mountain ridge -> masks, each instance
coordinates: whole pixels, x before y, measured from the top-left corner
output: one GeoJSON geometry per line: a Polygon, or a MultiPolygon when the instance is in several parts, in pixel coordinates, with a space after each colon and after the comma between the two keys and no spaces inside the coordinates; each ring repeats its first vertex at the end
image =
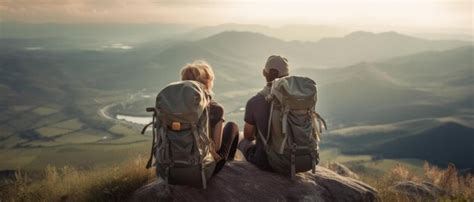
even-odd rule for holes
{"type": "MultiPolygon", "coordinates": [[[[200,40],[187,42],[188,43],[200,44],[207,49],[214,49],[219,52],[226,52],[234,54],[233,56],[243,61],[250,61],[256,64],[261,63],[258,59],[264,58],[270,54],[279,54],[284,55],[290,58],[290,63],[298,67],[303,66],[326,66],[330,67],[345,66],[364,61],[375,61],[430,50],[444,50],[468,44],[468,42],[458,41],[427,40],[394,33],[391,34],[383,33],[376,34],[372,33],[369,37],[355,38],[349,34],[343,37],[323,39],[317,42],[286,41],[263,34],[251,32],[225,31],[200,40]]],[[[200,50],[195,50],[196,54],[200,50]]]]}

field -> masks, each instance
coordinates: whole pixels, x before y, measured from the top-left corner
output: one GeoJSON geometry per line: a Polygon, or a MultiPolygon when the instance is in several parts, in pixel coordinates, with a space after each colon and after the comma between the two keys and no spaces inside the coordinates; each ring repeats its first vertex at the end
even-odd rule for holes
{"type": "MultiPolygon", "coordinates": [[[[116,91],[116,95],[100,98],[89,96],[76,101],[81,105],[74,106],[75,110],[70,109],[66,106],[51,105],[38,107],[30,106],[14,106],[9,110],[18,114],[19,119],[11,119],[3,125],[2,135],[4,139],[1,143],[2,147],[0,157],[1,164],[0,170],[13,170],[17,169],[28,170],[42,170],[46,165],[89,167],[104,165],[120,162],[137,154],[147,155],[151,139],[150,134],[143,136],[139,134],[141,127],[138,125],[105,117],[100,111],[107,106],[127,99],[127,104],[118,106],[132,106],[124,108],[112,108],[106,113],[124,113],[133,109],[137,110],[142,108],[149,103],[151,98],[140,97],[130,100],[130,96],[116,91]],[[31,126],[26,128],[14,127],[17,125],[31,126]],[[19,132],[25,135],[19,137],[14,134],[19,132]],[[19,158],[10,158],[17,155],[19,158]]],[[[414,163],[408,163],[404,160],[383,160],[373,161],[371,155],[344,155],[334,148],[323,148],[321,152],[321,165],[333,162],[345,163],[361,171],[377,169],[379,174],[389,170],[399,163],[409,166],[414,163]]],[[[237,120],[240,126],[243,112],[237,104],[234,110],[229,110],[225,117],[230,121],[237,120]]],[[[236,100],[228,99],[230,92],[221,96],[225,104],[232,105],[236,100]]],[[[244,98],[250,96],[252,91],[236,92],[244,98]]]]}
{"type": "Polygon", "coordinates": [[[134,155],[148,151],[151,139],[149,135],[143,136],[139,134],[139,127],[128,123],[112,119],[107,119],[98,113],[101,108],[113,102],[118,102],[124,98],[123,92],[109,93],[103,93],[111,96],[94,99],[94,92],[88,92],[88,96],[75,101],[81,105],[68,106],[57,104],[50,104],[38,106],[30,105],[13,105],[1,114],[6,116],[12,114],[7,120],[0,123],[0,170],[14,170],[18,169],[32,171],[43,170],[47,165],[62,166],[89,167],[120,162],[134,155]]]}

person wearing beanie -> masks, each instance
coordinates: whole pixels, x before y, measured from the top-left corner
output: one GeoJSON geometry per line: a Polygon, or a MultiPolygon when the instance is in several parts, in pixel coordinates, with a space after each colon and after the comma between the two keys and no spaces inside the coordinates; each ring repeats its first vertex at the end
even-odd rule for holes
{"type": "MultiPolygon", "coordinates": [[[[244,119],[245,123],[244,128],[244,137],[238,146],[238,147],[248,162],[252,163],[262,170],[271,171],[273,170],[269,165],[265,151],[264,145],[261,139],[256,137],[257,132],[261,132],[263,134],[267,135],[267,128],[269,119],[270,103],[266,101],[264,94],[259,92],[247,101],[244,119]]],[[[273,80],[290,75],[289,74],[289,68],[288,61],[285,57],[278,55],[270,55],[268,58],[263,69],[263,76],[266,80],[266,84],[262,90],[262,91],[269,91],[273,80]]]]}

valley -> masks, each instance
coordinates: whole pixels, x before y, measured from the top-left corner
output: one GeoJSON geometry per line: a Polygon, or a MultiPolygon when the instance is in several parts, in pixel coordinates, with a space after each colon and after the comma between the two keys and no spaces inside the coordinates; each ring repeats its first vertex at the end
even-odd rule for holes
{"type": "MultiPolygon", "coordinates": [[[[142,125],[119,119],[151,116],[144,111],[145,107],[154,105],[154,97],[165,84],[178,79],[178,72],[183,65],[196,59],[205,59],[214,67],[216,74],[215,93],[214,98],[224,106],[226,120],[236,122],[242,127],[245,102],[265,84],[261,75],[261,69],[267,56],[273,53],[279,53],[289,58],[292,74],[308,76],[318,83],[319,97],[317,109],[327,120],[330,130],[322,137],[322,162],[343,161],[354,167],[372,169],[381,164],[394,165],[398,162],[419,167],[424,160],[440,166],[452,162],[461,168],[472,168],[474,146],[473,135],[473,49],[472,43],[464,41],[437,41],[418,38],[392,32],[380,33],[356,32],[343,36],[324,38],[316,42],[287,41],[257,33],[225,31],[191,41],[183,40],[157,40],[132,44],[132,49],[106,50],[92,50],[72,45],[63,48],[30,50],[24,47],[45,47],[49,44],[60,44],[64,42],[52,39],[41,42],[29,39],[0,40],[0,44],[9,44],[0,48],[0,161],[0,170],[22,169],[31,170],[39,169],[49,165],[70,165],[82,167],[101,166],[122,161],[138,154],[148,155],[151,135],[138,135],[142,125]]],[[[142,123],[147,119],[139,118],[142,123]]]]}

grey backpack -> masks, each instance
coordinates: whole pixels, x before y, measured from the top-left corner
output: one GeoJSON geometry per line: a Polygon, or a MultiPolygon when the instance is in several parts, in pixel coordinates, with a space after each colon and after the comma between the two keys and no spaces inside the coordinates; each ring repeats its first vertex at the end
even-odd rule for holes
{"type": "Polygon", "coordinates": [[[259,130],[258,134],[264,144],[270,166],[277,172],[286,175],[290,175],[293,180],[296,173],[311,170],[315,173],[315,167],[319,162],[319,143],[322,126],[326,128],[326,124],[319,114],[315,113],[315,107],[317,100],[317,92],[316,83],[311,79],[306,77],[292,76],[287,76],[273,81],[271,88],[267,87],[260,92],[271,104],[268,127],[268,133],[266,139],[259,130]]]}
{"type": "Polygon", "coordinates": [[[153,133],[153,140],[150,158],[146,167],[156,166],[157,174],[170,184],[200,186],[206,189],[206,183],[212,175],[215,165],[215,161],[211,153],[215,149],[210,137],[209,120],[209,107],[210,97],[201,83],[194,81],[180,81],[168,85],[157,95],[155,107],[147,108],[147,111],[153,112],[153,121],[142,129],[142,135],[148,126],[152,125],[153,133]],[[155,157],[155,164],[152,163],[155,157]]]}

